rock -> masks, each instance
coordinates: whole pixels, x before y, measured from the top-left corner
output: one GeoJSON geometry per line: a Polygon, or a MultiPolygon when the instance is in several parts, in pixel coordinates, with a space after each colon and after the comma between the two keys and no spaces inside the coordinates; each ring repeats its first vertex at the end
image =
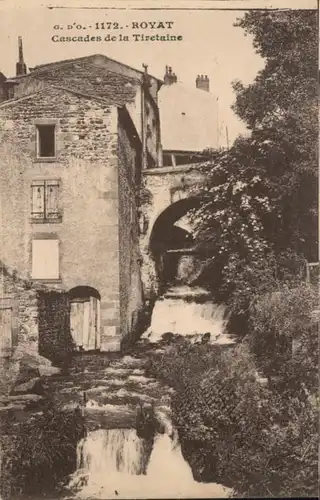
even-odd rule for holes
{"type": "Polygon", "coordinates": [[[42,393],[42,389],[38,383],[34,383],[42,376],[51,376],[59,373],[60,369],[52,366],[51,362],[33,350],[28,352],[24,350],[22,346],[19,346],[13,353],[10,359],[0,360],[0,394],[15,394],[17,390],[21,393],[31,392],[42,393]]]}
{"type": "Polygon", "coordinates": [[[59,374],[61,370],[57,367],[45,365],[41,365],[40,364],[39,369],[40,376],[47,376],[47,377],[52,375],[59,374]]]}
{"type": "Polygon", "coordinates": [[[37,367],[29,366],[25,361],[21,361],[20,364],[18,373],[15,381],[14,386],[17,386],[25,384],[35,379],[39,379],[40,375],[39,369],[37,367]]]}
{"type": "Polygon", "coordinates": [[[34,377],[36,378],[32,378],[25,382],[21,383],[15,384],[10,393],[10,395],[29,394],[43,394],[43,387],[42,385],[39,377],[34,377]]]}
{"type": "Polygon", "coordinates": [[[140,403],[136,409],[136,429],[137,435],[141,438],[148,439],[152,439],[157,431],[159,426],[159,424],[155,417],[154,409],[153,405],[143,404],[140,403]]]}
{"type": "MultiPolygon", "coordinates": [[[[32,408],[37,408],[37,407],[42,399],[42,396],[34,394],[22,394],[18,395],[7,396],[6,398],[1,398],[0,405],[0,418],[2,413],[13,411],[27,411],[32,408]]],[[[26,414],[26,417],[29,418],[28,414],[26,414]]]]}
{"type": "Polygon", "coordinates": [[[1,398],[1,403],[5,405],[6,404],[8,404],[12,402],[31,402],[29,401],[35,402],[39,401],[42,397],[40,395],[32,394],[23,394],[19,395],[12,395],[5,398],[1,398]]]}
{"type": "Polygon", "coordinates": [[[43,366],[52,367],[52,362],[48,359],[42,356],[38,353],[34,351],[29,351],[31,352],[26,351],[21,348],[18,348],[15,352],[13,358],[13,359],[27,364],[28,366],[36,368],[43,367],[43,366]]]}
{"type": "MultiPolygon", "coordinates": [[[[190,336],[190,342],[193,344],[201,344],[208,343],[210,340],[211,335],[210,332],[208,332],[204,334],[198,334],[190,336]]],[[[189,338],[187,337],[186,337],[187,339],[189,338]]]]}
{"type": "Polygon", "coordinates": [[[169,344],[173,342],[175,338],[175,335],[171,332],[165,332],[161,337],[161,341],[162,341],[169,344]]]}

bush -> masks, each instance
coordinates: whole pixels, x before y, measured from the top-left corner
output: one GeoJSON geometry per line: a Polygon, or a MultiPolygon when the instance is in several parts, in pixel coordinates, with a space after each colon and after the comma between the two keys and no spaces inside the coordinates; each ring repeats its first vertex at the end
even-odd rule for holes
{"type": "Polygon", "coordinates": [[[311,398],[305,401],[292,397],[283,398],[281,394],[261,386],[256,379],[256,370],[253,358],[244,344],[227,351],[206,346],[192,346],[183,341],[177,345],[169,347],[162,357],[157,356],[151,361],[149,369],[153,374],[161,377],[175,388],[172,404],[173,420],[178,429],[183,454],[190,465],[196,480],[208,482],[218,482],[233,488],[238,496],[307,496],[316,494],[317,458],[317,426],[316,407],[311,398]]]}
{"type": "Polygon", "coordinates": [[[28,420],[16,421],[13,416],[8,414],[7,419],[1,421],[1,489],[0,493],[4,499],[11,498],[16,498],[20,495],[29,495],[33,498],[37,495],[56,491],[57,485],[76,469],[76,454],[77,444],[84,434],[83,420],[79,410],[67,411],[56,410],[51,403],[47,403],[43,412],[30,416],[28,420]]]}
{"type": "Polygon", "coordinates": [[[317,371],[318,361],[318,326],[319,316],[318,303],[319,299],[318,292],[316,287],[305,283],[293,286],[286,284],[279,285],[278,289],[265,293],[251,301],[250,327],[247,341],[251,350],[254,354],[259,366],[268,377],[277,377],[288,390],[300,388],[303,384],[313,392],[317,391],[318,383],[317,371]]]}

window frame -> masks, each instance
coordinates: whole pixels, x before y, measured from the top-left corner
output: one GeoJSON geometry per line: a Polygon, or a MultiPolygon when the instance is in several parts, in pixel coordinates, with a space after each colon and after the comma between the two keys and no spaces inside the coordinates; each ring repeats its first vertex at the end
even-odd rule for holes
{"type": "Polygon", "coordinates": [[[36,156],[38,160],[45,160],[43,161],[55,159],[57,154],[56,147],[56,124],[54,123],[45,123],[41,124],[36,124],[36,156]],[[49,127],[53,128],[53,150],[54,154],[51,156],[44,156],[40,155],[41,145],[41,135],[40,128],[44,129],[45,127],[49,127]]]}
{"type": "Polygon", "coordinates": [[[45,163],[56,162],[59,160],[60,144],[60,120],[57,118],[38,118],[32,121],[33,131],[33,137],[34,157],[34,161],[38,163],[45,163]],[[54,156],[40,156],[40,142],[39,129],[43,126],[50,126],[54,127],[54,156]]]}
{"type": "Polygon", "coordinates": [[[56,236],[39,235],[31,239],[30,265],[31,263],[30,272],[31,280],[35,282],[57,283],[61,282],[61,245],[60,239],[56,236]],[[57,276],[53,277],[54,276],[48,277],[38,277],[34,276],[34,241],[47,241],[56,242],[57,254],[57,265],[58,271],[57,276]]]}
{"type": "MultiPolygon", "coordinates": [[[[62,214],[60,204],[61,184],[61,180],[57,178],[53,179],[53,178],[42,178],[38,179],[33,179],[30,186],[31,190],[31,223],[43,223],[47,224],[62,223],[62,214]],[[57,208],[56,217],[52,217],[48,216],[47,211],[47,190],[50,186],[54,185],[57,186],[57,208]],[[43,187],[43,216],[38,217],[35,215],[38,213],[33,211],[34,201],[34,188],[38,186],[43,187]]],[[[38,212],[39,214],[42,212],[38,212]]]]}

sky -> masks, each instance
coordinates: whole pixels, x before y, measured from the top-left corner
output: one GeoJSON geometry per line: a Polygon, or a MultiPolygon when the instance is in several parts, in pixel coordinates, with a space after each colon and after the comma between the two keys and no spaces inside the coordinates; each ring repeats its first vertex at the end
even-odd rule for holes
{"type": "Polygon", "coordinates": [[[194,88],[196,76],[200,74],[209,75],[211,92],[219,97],[219,114],[227,126],[230,142],[240,133],[245,132],[245,127],[230,109],[235,99],[231,83],[235,80],[240,80],[246,84],[251,83],[265,63],[253,49],[251,36],[245,36],[243,29],[232,26],[237,19],[243,15],[243,11],[235,10],[143,10],[115,9],[48,8],[28,3],[17,5],[14,0],[10,3],[0,0],[0,71],[7,76],[13,76],[17,59],[17,37],[21,36],[23,40],[24,56],[28,68],[36,65],[98,53],[106,55],[141,70],[143,63],[148,64],[148,73],[163,79],[166,64],[171,66],[178,77],[178,81],[194,88]],[[104,36],[109,33],[118,37],[119,32],[132,38],[132,33],[181,35],[183,41],[169,42],[86,42],[52,42],[52,36],[100,35],[104,36]],[[132,22],[147,22],[172,22],[172,29],[132,29],[132,22]],[[123,30],[97,30],[90,28],[97,22],[119,23],[123,30]],[[66,26],[74,23],[86,26],[86,30],[67,30],[66,26]],[[61,26],[59,30],[53,28],[57,25],[61,26]]]}

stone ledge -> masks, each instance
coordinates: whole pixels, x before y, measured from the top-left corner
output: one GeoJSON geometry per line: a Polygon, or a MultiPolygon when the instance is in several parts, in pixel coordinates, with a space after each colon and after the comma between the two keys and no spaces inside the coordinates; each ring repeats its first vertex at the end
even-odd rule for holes
{"type": "Polygon", "coordinates": [[[117,352],[121,350],[121,340],[114,337],[111,337],[110,340],[108,339],[103,340],[101,343],[100,351],[103,352],[117,352]]]}

